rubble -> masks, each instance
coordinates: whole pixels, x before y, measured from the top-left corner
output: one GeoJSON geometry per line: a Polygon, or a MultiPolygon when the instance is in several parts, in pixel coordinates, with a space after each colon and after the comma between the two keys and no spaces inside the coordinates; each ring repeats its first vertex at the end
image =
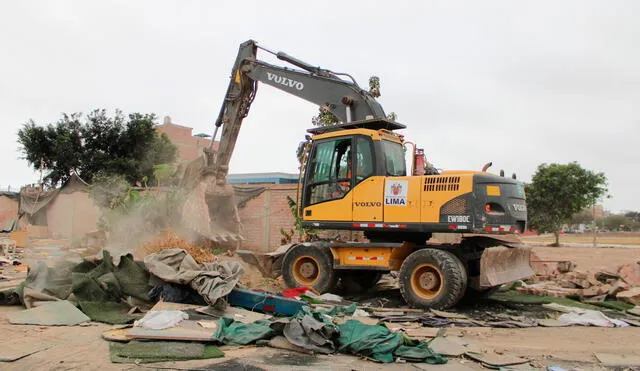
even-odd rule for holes
{"type": "Polygon", "coordinates": [[[630,289],[625,291],[619,292],[616,294],[616,298],[620,300],[637,306],[640,305],[640,287],[634,287],[630,289]]]}
{"type": "Polygon", "coordinates": [[[580,297],[586,299],[599,298],[591,302],[601,302],[608,298],[617,299],[632,304],[640,303],[640,262],[633,263],[620,266],[616,273],[604,271],[587,272],[578,270],[576,264],[567,261],[549,262],[544,262],[532,255],[532,264],[537,274],[515,290],[521,293],[526,294],[559,298],[566,297],[580,297]]]}

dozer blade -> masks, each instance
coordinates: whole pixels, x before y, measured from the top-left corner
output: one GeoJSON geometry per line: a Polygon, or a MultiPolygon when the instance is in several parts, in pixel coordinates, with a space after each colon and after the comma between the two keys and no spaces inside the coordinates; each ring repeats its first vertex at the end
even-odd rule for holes
{"type": "Polygon", "coordinates": [[[512,247],[508,247],[503,245],[484,249],[480,262],[480,275],[477,283],[480,289],[488,288],[530,277],[535,274],[530,264],[531,247],[522,246],[512,247]]]}
{"type": "Polygon", "coordinates": [[[234,195],[234,191],[231,185],[227,183],[217,184],[213,175],[208,174],[202,176],[201,180],[195,184],[191,190],[183,207],[183,222],[185,226],[193,230],[199,234],[216,242],[222,243],[243,240],[242,230],[234,195]]]}

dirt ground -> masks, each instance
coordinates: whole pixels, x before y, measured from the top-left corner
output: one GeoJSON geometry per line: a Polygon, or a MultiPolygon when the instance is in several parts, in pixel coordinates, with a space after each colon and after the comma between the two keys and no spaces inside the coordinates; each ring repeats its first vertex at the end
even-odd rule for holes
{"type": "MultiPolygon", "coordinates": [[[[615,246],[619,245],[626,246],[635,245],[640,248],[640,233],[636,232],[598,232],[596,235],[596,242],[597,246],[615,246]]],[[[572,245],[573,244],[586,245],[592,246],[593,242],[593,233],[560,234],[560,243],[572,245]]],[[[521,236],[524,241],[535,243],[546,244],[555,242],[555,237],[551,234],[544,234],[542,235],[535,235],[521,236]]]]}
{"type": "Polygon", "coordinates": [[[555,261],[564,260],[570,260],[577,264],[577,270],[588,271],[602,269],[616,273],[618,266],[640,260],[640,248],[626,248],[622,247],[606,248],[581,247],[567,246],[555,247],[541,246],[534,246],[533,251],[541,260],[555,261]]]}
{"type": "MultiPolygon", "coordinates": [[[[132,364],[112,364],[109,359],[108,343],[101,338],[101,333],[112,326],[92,322],[87,326],[56,327],[12,325],[6,320],[7,314],[24,309],[18,306],[0,307],[0,345],[14,345],[34,350],[45,349],[13,362],[0,362],[0,369],[39,370],[78,370],[93,369],[110,370],[171,369],[252,370],[256,369],[277,370],[308,370],[331,369],[365,370],[388,369],[408,370],[427,369],[425,364],[400,364],[382,365],[347,355],[311,356],[269,348],[247,347],[223,348],[226,357],[220,359],[140,365],[132,364]]],[[[483,351],[530,357],[532,361],[529,366],[535,369],[542,369],[546,366],[557,365],[566,369],[595,370],[606,369],[597,362],[594,353],[605,353],[640,356],[640,327],[618,328],[575,327],[553,328],[535,327],[520,329],[488,328],[447,328],[446,335],[452,337],[457,336],[483,351]]],[[[542,260],[572,260],[578,264],[578,269],[615,269],[621,264],[640,259],[640,249],[620,248],[564,247],[557,248],[538,246],[533,249],[542,260]]],[[[483,369],[481,365],[469,360],[453,359],[447,365],[431,366],[427,368],[446,370],[483,369]]]]}

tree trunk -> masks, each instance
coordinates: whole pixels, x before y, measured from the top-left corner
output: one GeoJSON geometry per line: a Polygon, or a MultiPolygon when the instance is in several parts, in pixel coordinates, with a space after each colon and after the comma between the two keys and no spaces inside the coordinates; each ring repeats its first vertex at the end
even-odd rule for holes
{"type": "Polygon", "coordinates": [[[560,242],[559,240],[560,236],[558,231],[555,231],[554,233],[555,239],[555,243],[551,245],[554,247],[558,247],[560,246],[560,242]]]}

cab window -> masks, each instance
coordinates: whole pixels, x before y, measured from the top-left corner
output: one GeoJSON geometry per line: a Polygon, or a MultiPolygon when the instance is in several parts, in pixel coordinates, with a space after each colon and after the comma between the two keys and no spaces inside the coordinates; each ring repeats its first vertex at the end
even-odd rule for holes
{"type": "Polygon", "coordinates": [[[359,183],[363,180],[373,175],[373,158],[372,143],[370,139],[366,137],[358,136],[356,139],[356,159],[355,180],[355,184],[359,183]]]}
{"type": "Polygon", "coordinates": [[[307,177],[308,181],[305,191],[305,205],[310,205],[325,201],[341,198],[349,191],[352,185],[351,171],[349,170],[352,144],[352,138],[342,138],[340,139],[330,140],[317,143],[312,151],[308,169],[309,173],[307,177]]]}
{"type": "Polygon", "coordinates": [[[389,141],[385,140],[382,140],[382,147],[384,154],[385,158],[386,174],[388,176],[406,176],[406,170],[405,155],[403,146],[399,143],[389,141]]]}

